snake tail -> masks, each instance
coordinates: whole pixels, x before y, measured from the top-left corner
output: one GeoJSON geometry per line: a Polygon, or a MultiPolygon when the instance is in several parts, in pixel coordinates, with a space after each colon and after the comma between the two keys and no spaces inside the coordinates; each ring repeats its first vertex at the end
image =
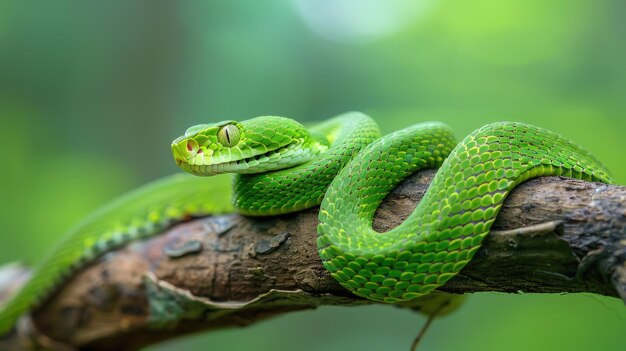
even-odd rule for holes
{"type": "Polygon", "coordinates": [[[161,232],[166,228],[191,216],[200,216],[210,214],[219,214],[232,211],[232,206],[229,200],[230,194],[228,177],[208,182],[201,178],[178,174],[155,181],[137,189],[105,206],[91,215],[67,233],[66,237],[33,269],[32,276],[19,291],[0,307],[0,336],[9,332],[22,314],[37,307],[77,271],[93,262],[103,254],[132,241],[149,237],[161,232]]]}
{"type": "Polygon", "coordinates": [[[611,179],[605,169],[595,158],[572,142],[546,130],[520,123],[502,122],[488,125],[473,132],[456,146],[451,133],[445,125],[435,123],[417,125],[381,138],[368,146],[349,163],[332,182],[321,205],[318,230],[318,250],[324,266],[342,286],[359,296],[378,301],[392,303],[411,300],[427,294],[450,280],[469,262],[477,251],[495,219],[507,195],[516,185],[530,178],[553,175],[610,183],[611,179]],[[390,191],[410,174],[424,168],[435,168],[441,166],[426,193],[412,214],[400,225],[384,234],[372,230],[372,219],[377,208],[390,191]]]}

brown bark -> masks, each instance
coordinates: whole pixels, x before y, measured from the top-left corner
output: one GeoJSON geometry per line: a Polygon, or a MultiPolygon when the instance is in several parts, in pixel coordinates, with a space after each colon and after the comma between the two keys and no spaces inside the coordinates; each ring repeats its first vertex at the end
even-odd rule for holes
{"type": "MultiPolygon", "coordinates": [[[[350,305],[373,303],[354,296],[339,286],[322,266],[316,251],[317,208],[296,214],[271,218],[248,218],[236,215],[201,218],[177,225],[156,237],[129,245],[105,256],[96,263],[80,272],[30,317],[22,318],[19,329],[10,339],[0,342],[0,348],[32,349],[26,341],[62,348],[136,350],[142,346],[194,331],[247,325],[271,316],[326,304],[350,305]]],[[[451,293],[468,293],[482,291],[556,293],[589,292],[626,299],[626,188],[554,177],[530,180],[516,188],[506,201],[490,234],[472,262],[458,275],[439,290],[451,293]]],[[[375,228],[382,232],[397,225],[412,212],[434,175],[434,171],[423,171],[409,178],[389,196],[379,210],[375,222],[375,228]]],[[[19,271],[13,276],[24,276],[19,271]]]]}

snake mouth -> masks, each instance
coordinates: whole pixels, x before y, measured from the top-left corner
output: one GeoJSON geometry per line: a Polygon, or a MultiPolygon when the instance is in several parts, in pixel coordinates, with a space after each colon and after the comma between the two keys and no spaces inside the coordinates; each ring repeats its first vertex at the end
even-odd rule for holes
{"type": "Polygon", "coordinates": [[[264,172],[274,168],[265,165],[280,158],[285,153],[293,149],[297,145],[296,141],[271,150],[254,155],[233,160],[223,161],[224,157],[216,158],[212,156],[208,156],[200,147],[198,150],[188,150],[188,152],[181,152],[180,146],[176,144],[172,144],[172,151],[176,164],[184,170],[189,173],[200,176],[208,176],[226,173],[237,173],[244,174],[264,172]],[[184,154],[190,155],[185,158],[184,154]]]}

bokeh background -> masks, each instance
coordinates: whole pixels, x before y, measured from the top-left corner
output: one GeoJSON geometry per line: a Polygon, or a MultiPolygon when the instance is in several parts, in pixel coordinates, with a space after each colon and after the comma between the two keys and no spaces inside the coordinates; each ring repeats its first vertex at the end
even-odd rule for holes
{"type": "MultiPolygon", "coordinates": [[[[191,124],[272,114],[307,120],[322,119],[349,110],[361,110],[376,118],[385,133],[424,120],[440,120],[452,125],[460,137],[489,122],[500,120],[525,121],[557,131],[579,142],[604,161],[619,183],[626,184],[626,118],[626,20],[626,2],[619,0],[476,0],[472,1],[432,0],[280,0],[256,1],[234,0],[201,2],[149,1],[0,1],[0,224],[0,263],[18,260],[35,263],[66,229],[105,202],[141,184],[177,171],[169,153],[169,142],[191,124]]],[[[591,295],[476,294],[459,312],[436,322],[423,342],[422,350],[622,350],[626,339],[626,309],[620,301],[591,295]]],[[[185,350],[406,350],[425,318],[392,307],[376,306],[353,308],[325,308],[288,315],[246,328],[187,337],[149,348],[153,351],[185,350]]]]}

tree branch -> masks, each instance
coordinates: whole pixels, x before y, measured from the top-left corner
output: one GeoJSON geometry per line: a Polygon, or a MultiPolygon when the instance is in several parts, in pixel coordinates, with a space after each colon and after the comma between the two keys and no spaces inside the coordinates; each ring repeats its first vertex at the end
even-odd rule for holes
{"type": "MultiPolygon", "coordinates": [[[[106,255],[93,265],[80,272],[30,317],[22,318],[18,332],[0,343],[0,349],[31,350],[35,343],[58,349],[136,350],[143,346],[194,331],[246,325],[287,312],[325,305],[353,305],[374,303],[354,296],[338,285],[322,266],[316,250],[317,208],[296,214],[271,218],[250,218],[234,215],[201,218],[177,225],[157,237],[134,243],[106,255]]],[[[440,290],[451,293],[467,293],[483,291],[553,293],[589,292],[626,299],[626,187],[612,186],[556,177],[546,177],[529,181],[516,188],[505,202],[492,231],[470,264],[440,290]]],[[[374,225],[377,230],[385,231],[397,225],[411,213],[429,185],[435,171],[422,171],[408,179],[391,193],[379,210],[374,225]]],[[[25,271],[12,268],[0,270],[0,297],[25,279],[25,271]],[[3,272],[11,283],[2,283],[3,272]]]]}

